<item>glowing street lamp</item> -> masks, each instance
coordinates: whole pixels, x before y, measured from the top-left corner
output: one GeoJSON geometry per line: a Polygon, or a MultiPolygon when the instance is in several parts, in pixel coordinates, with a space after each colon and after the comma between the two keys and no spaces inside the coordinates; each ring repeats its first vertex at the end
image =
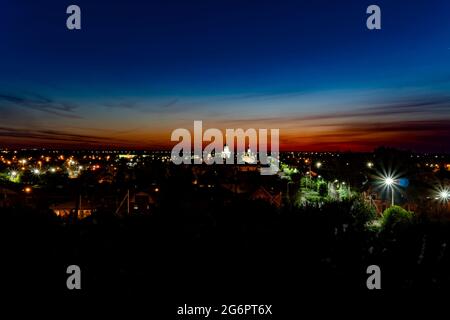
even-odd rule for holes
{"type": "Polygon", "coordinates": [[[391,177],[387,176],[389,177],[385,177],[383,182],[387,187],[391,189],[391,204],[393,207],[394,203],[394,186],[395,180],[391,177]]]}
{"type": "Polygon", "coordinates": [[[439,199],[445,202],[447,202],[450,198],[450,191],[448,189],[444,189],[439,192],[439,199]]]}

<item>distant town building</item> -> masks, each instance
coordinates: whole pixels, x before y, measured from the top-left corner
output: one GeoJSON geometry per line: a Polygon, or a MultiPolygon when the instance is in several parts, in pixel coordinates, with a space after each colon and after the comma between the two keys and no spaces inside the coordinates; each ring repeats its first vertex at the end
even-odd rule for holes
{"type": "MultiPolygon", "coordinates": [[[[75,201],[70,201],[50,206],[50,209],[59,217],[66,218],[70,217],[70,215],[74,213],[76,209],[76,205],[75,201]]],[[[86,203],[82,203],[79,206],[77,214],[77,218],[79,219],[83,219],[89,216],[95,211],[95,207],[89,202],[84,202],[86,203]]]]}

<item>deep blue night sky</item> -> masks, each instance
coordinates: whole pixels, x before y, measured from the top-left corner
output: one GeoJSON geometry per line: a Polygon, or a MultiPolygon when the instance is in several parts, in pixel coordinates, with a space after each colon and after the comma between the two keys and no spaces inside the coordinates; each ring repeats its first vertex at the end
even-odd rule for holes
{"type": "Polygon", "coordinates": [[[282,147],[286,149],[325,150],[370,150],[381,144],[423,151],[450,151],[450,1],[263,1],[26,1],[3,0],[0,12],[0,136],[5,145],[71,145],[75,136],[78,143],[94,146],[164,147],[170,145],[170,132],[177,127],[192,127],[192,120],[203,120],[207,127],[237,127],[280,128],[282,147]],[[80,5],[82,13],[82,30],[72,32],[66,28],[66,7],[71,4],[80,5]],[[380,5],[382,14],[382,30],[371,31],[366,28],[366,7],[371,4],[380,5]]]}

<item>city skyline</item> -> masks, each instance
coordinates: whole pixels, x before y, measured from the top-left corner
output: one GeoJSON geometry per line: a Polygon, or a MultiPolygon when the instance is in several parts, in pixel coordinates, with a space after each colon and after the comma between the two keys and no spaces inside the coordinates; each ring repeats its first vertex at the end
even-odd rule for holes
{"type": "Polygon", "coordinates": [[[127,6],[106,2],[76,1],[82,12],[82,30],[70,31],[65,28],[67,3],[52,1],[23,4],[7,1],[0,15],[1,40],[0,45],[0,137],[3,147],[39,147],[169,149],[176,143],[170,141],[170,133],[177,128],[191,128],[194,120],[202,120],[208,128],[280,128],[280,149],[314,151],[370,151],[382,145],[422,152],[447,152],[450,147],[450,22],[447,17],[450,5],[444,1],[431,1],[419,1],[406,5],[377,0],[382,12],[382,29],[373,31],[366,29],[368,1],[350,1],[343,4],[320,0],[313,4],[299,1],[274,4],[269,2],[201,1],[191,4],[179,1],[133,1],[127,6]]]}

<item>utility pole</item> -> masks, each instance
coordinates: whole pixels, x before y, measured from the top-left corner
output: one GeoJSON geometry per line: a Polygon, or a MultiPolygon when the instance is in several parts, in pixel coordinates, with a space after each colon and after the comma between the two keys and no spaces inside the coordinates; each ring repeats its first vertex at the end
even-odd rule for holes
{"type": "Polygon", "coordinates": [[[130,203],[129,194],[130,196],[129,188],[127,192],[127,193],[117,208],[115,212],[116,216],[118,214],[125,201],[126,199],[127,201],[127,214],[131,213],[130,212],[130,203]]]}
{"type": "Polygon", "coordinates": [[[391,206],[394,206],[394,189],[392,185],[391,188],[391,206]]]}

